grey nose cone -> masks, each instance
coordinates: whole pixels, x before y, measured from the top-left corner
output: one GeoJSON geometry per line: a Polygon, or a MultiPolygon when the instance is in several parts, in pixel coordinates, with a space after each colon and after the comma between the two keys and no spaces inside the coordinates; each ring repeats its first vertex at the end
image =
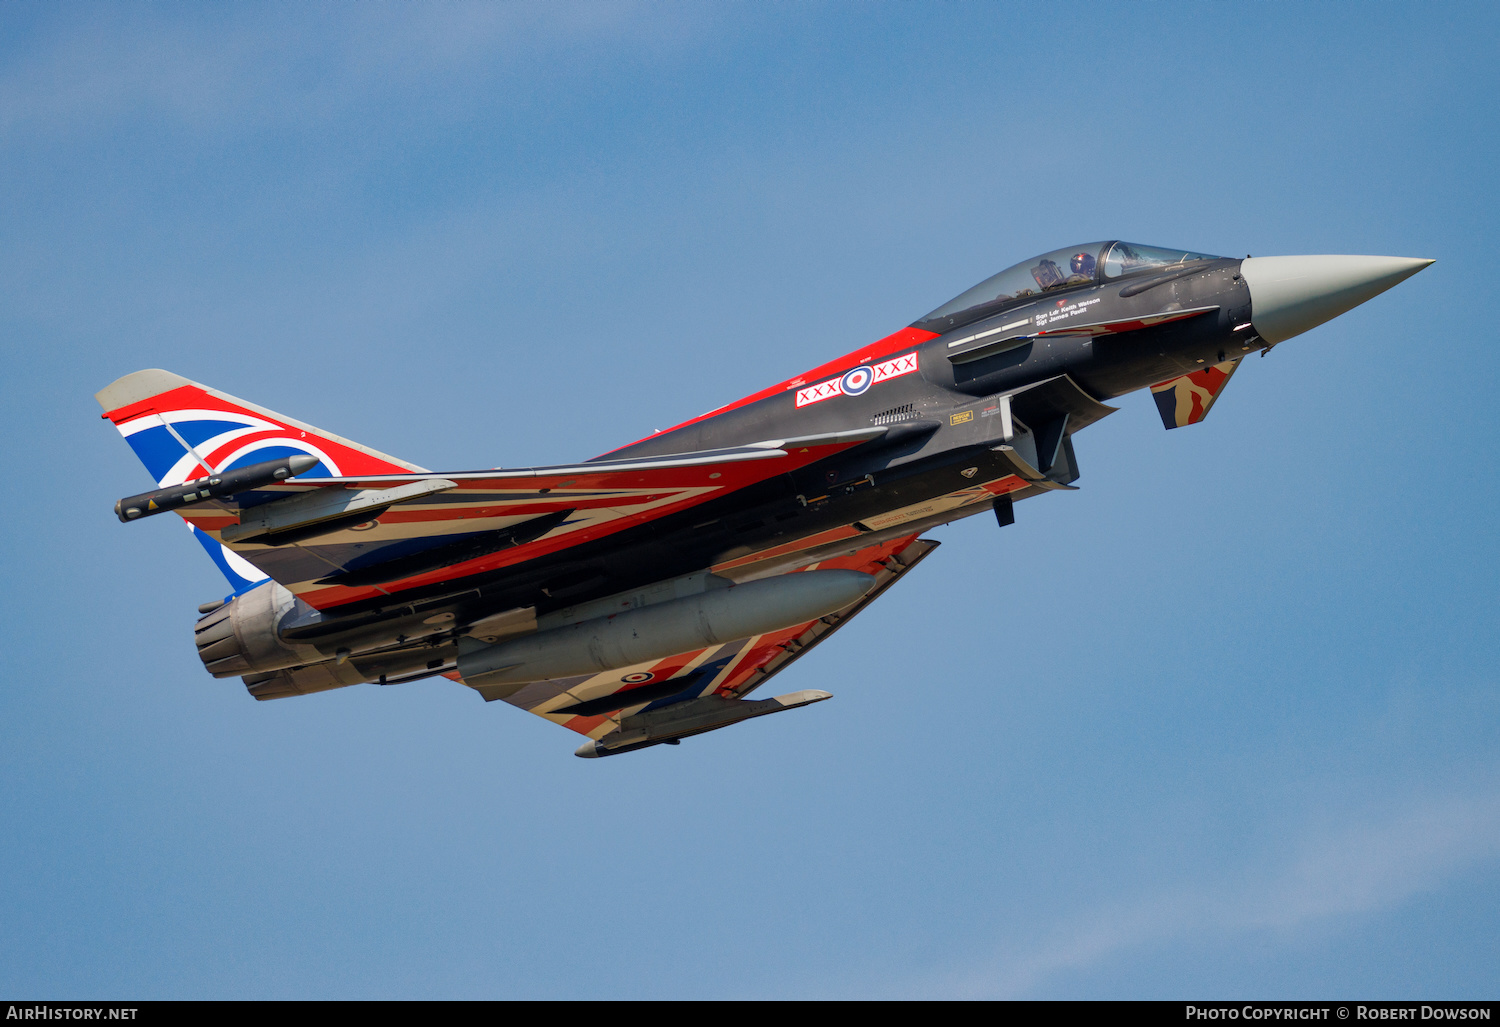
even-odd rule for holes
{"type": "Polygon", "coordinates": [[[1387,290],[1434,262],[1430,259],[1377,256],[1337,255],[1250,257],[1243,261],[1240,269],[1251,294],[1253,323],[1256,333],[1269,344],[1276,344],[1320,325],[1387,290]]]}

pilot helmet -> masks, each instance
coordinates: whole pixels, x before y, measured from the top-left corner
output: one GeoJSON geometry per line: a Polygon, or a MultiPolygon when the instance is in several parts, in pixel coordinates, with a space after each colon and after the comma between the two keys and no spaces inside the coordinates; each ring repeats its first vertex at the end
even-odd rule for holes
{"type": "Polygon", "coordinates": [[[1071,270],[1075,274],[1092,276],[1095,269],[1095,259],[1091,253],[1081,252],[1073,255],[1071,259],[1071,270]]]}

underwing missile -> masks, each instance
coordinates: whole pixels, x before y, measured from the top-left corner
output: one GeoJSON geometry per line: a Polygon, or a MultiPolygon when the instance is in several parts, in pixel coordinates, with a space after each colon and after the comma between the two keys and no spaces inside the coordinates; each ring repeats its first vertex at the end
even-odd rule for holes
{"type": "Polygon", "coordinates": [[[627,718],[616,731],[600,739],[587,741],[575,751],[575,755],[584,758],[597,758],[659,744],[675,744],[681,738],[722,728],[754,718],[801,707],[832,698],[830,692],[809,689],[761,700],[727,699],[712,695],[627,718]]]}
{"type": "Polygon", "coordinates": [[[227,497],[290,478],[307,471],[319,463],[316,457],[300,455],[263,462],[220,474],[203,477],[175,486],[121,499],[115,505],[115,512],[122,523],[208,501],[227,497]]]}

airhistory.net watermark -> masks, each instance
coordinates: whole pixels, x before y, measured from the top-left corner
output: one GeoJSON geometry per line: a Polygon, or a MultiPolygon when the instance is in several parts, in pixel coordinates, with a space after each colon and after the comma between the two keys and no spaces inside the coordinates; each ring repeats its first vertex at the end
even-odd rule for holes
{"type": "Polygon", "coordinates": [[[5,1020],[134,1020],[139,1007],[104,1006],[100,1007],[41,1004],[8,1005],[5,1020]]]}

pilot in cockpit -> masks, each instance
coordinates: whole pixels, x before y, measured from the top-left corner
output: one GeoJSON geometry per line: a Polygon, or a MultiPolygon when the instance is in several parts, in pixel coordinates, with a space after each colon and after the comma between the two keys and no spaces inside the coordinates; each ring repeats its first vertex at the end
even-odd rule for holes
{"type": "Polygon", "coordinates": [[[1085,281],[1093,281],[1096,264],[1094,256],[1087,252],[1080,252],[1073,255],[1071,259],[1071,268],[1072,274],[1069,279],[1069,284],[1081,284],[1085,281]]]}

